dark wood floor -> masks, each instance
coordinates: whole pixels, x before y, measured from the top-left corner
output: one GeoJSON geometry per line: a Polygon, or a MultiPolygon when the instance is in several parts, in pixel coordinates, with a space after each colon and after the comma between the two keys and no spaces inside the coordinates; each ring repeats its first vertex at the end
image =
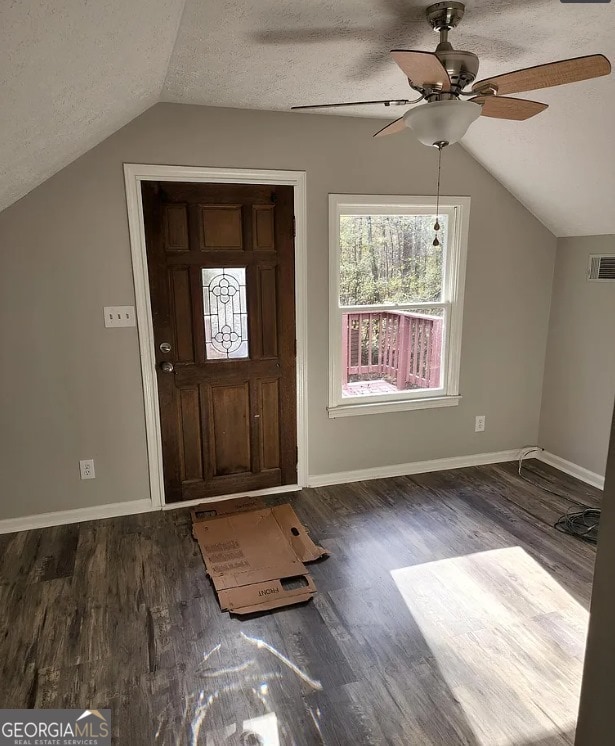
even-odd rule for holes
{"type": "MultiPolygon", "coordinates": [[[[220,612],[191,533],[188,510],[175,510],[1,536],[0,619],[0,707],[112,707],[114,743],[128,746],[196,744],[281,745],[294,744],[421,744],[488,746],[550,746],[572,744],[594,559],[592,546],[554,531],[552,524],[570,503],[532,487],[517,477],[515,463],[305,490],[290,499],[315,540],[332,550],[332,557],[311,566],[320,593],[309,604],[241,621],[220,612]]],[[[528,462],[528,473],[594,505],[601,493],[536,462],[528,462]]]]}

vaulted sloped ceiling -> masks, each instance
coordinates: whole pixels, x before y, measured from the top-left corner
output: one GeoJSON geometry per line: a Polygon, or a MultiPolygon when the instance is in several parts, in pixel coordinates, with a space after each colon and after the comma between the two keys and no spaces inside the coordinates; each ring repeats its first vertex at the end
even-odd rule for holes
{"type": "Polygon", "coordinates": [[[179,26],[184,0],[3,0],[0,4],[0,210],[13,202],[158,101],[179,26]]]}
{"type": "MultiPolygon", "coordinates": [[[[387,56],[391,47],[433,50],[438,39],[423,19],[428,0],[185,0],[153,0],[19,0],[0,5],[0,172],[0,210],[159,100],[232,107],[284,110],[295,104],[410,96],[406,80],[387,56]]],[[[526,95],[551,105],[546,112],[522,124],[483,118],[473,125],[462,144],[557,235],[615,233],[615,137],[615,76],[526,95]]],[[[467,0],[465,20],[450,36],[455,47],[476,52],[482,61],[479,78],[562,58],[601,52],[615,60],[615,5],[606,3],[562,3],[557,0],[467,0]]],[[[392,119],[402,112],[363,108],[343,113],[392,119]]],[[[395,135],[401,149],[411,132],[395,135]]],[[[367,141],[365,147],[378,147],[378,141],[367,141]]]]}

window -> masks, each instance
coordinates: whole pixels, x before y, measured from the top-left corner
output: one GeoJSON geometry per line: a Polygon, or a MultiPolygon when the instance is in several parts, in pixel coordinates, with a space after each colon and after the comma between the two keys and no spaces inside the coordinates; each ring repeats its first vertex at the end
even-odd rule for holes
{"type": "Polygon", "coordinates": [[[206,359],[244,359],[248,357],[248,334],[246,288],[246,268],[201,268],[202,277],[206,359]]]}
{"type": "Polygon", "coordinates": [[[463,293],[470,198],[440,198],[438,243],[434,246],[436,215],[435,197],[379,197],[330,194],[330,417],[454,405],[459,401],[459,373],[463,293]]]}

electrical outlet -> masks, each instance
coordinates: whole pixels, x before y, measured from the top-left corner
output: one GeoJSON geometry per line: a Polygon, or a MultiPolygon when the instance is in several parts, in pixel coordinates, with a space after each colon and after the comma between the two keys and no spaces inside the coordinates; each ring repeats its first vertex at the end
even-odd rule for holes
{"type": "Polygon", "coordinates": [[[136,326],[135,315],[135,310],[133,306],[119,306],[117,307],[104,307],[104,313],[105,327],[132,327],[136,326]]]}
{"type": "Polygon", "coordinates": [[[476,416],[475,421],[475,432],[484,432],[485,430],[486,416],[482,415],[483,416],[476,416]]]}
{"type": "Polygon", "coordinates": [[[81,480],[94,479],[95,475],[94,460],[92,459],[87,459],[83,460],[80,460],[79,464],[80,472],[80,476],[81,480]]]}

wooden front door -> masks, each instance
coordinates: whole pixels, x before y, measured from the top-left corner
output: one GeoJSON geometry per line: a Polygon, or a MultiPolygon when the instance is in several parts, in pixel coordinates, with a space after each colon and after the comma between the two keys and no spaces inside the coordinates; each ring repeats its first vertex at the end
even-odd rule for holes
{"type": "Polygon", "coordinates": [[[147,182],[142,185],[151,301],[155,341],[166,502],[194,499],[296,483],[297,475],[293,188],[289,186],[147,182]]]}

